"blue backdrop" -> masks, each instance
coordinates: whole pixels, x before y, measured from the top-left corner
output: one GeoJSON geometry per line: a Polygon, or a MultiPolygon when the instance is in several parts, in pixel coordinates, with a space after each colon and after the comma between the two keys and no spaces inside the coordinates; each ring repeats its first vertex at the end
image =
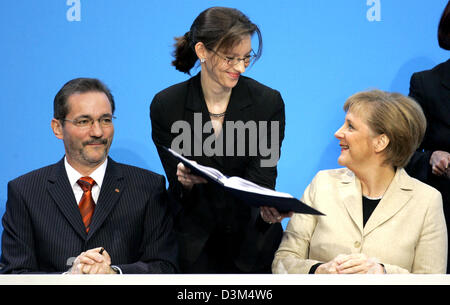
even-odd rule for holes
{"type": "Polygon", "coordinates": [[[249,16],[252,21],[259,25],[263,36],[264,46],[262,58],[245,74],[281,92],[286,105],[286,137],[282,147],[277,190],[290,193],[300,198],[306,186],[318,170],[338,167],[336,160],[339,154],[338,141],[332,136],[344,120],[343,104],[346,98],[357,91],[374,88],[408,94],[410,76],[413,72],[430,68],[448,58],[448,52],[439,48],[437,41],[437,24],[447,0],[349,0],[345,1],[307,0],[266,1],[152,0],[115,1],[101,0],[1,0],[0,5],[0,56],[2,63],[0,71],[0,129],[2,144],[0,151],[0,214],[3,215],[7,194],[7,181],[32,170],[58,161],[64,154],[62,142],[54,137],[50,127],[53,111],[52,106],[54,95],[66,81],[81,76],[101,78],[111,89],[117,102],[115,136],[110,155],[116,160],[164,173],[150,136],[149,105],[155,93],[188,77],[170,66],[173,38],[184,34],[198,14],[208,7],[218,5],[238,8],[249,16]]]}

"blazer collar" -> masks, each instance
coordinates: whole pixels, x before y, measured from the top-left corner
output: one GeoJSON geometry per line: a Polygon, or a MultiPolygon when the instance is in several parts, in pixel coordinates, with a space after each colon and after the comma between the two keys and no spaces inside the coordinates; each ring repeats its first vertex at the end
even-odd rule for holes
{"type": "Polygon", "coordinates": [[[196,76],[192,77],[188,82],[188,94],[185,108],[195,113],[196,112],[202,112],[203,109],[204,99],[200,78],[200,71],[196,76]]]}
{"type": "Polygon", "coordinates": [[[102,224],[112,210],[120,196],[124,188],[123,181],[123,176],[119,166],[112,159],[108,157],[108,163],[104,179],[94,213],[89,233],[86,235],[85,229],[72,188],[68,179],[64,164],[64,158],[55,164],[51,173],[48,178],[47,189],[49,193],[62,213],[77,233],[84,239],[89,239],[102,224]]]}
{"type": "Polygon", "coordinates": [[[355,176],[353,172],[347,169],[341,169],[342,173],[339,178],[340,178],[340,189],[338,193],[339,199],[345,207],[350,217],[362,235],[363,233],[363,227],[362,204],[362,196],[361,185],[359,179],[355,176]]]}
{"type": "Polygon", "coordinates": [[[404,169],[397,169],[396,173],[393,180],[386,191],[384,195],[368,220],[364,228],[364,235],[368,234],[376,228],[391,218],[402,209],[405,204],[412,198],[413,192],[413,180],[408,175],[404,169]]]}
{"type": "Polygon", "coordinates": [[[362,193],[360,180],[350,170],[344,171],[341,177],[341,188],[340,197],[351,218],[362,234],[365,236],[395,215],[412,197],[413,181],[408,175],[404,169],[397,169],[394,177],[386,192],[364,227],[363,226],[362,203],[362,193]]]}

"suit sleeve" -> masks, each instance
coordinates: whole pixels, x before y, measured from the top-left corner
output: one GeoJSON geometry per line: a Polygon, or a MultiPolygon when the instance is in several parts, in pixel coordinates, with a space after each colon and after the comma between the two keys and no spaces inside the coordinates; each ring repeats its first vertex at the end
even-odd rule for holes
{"type": "MultiPolygon", "coordinates": [[[[264,155],[260,152],[257,156],[253,157],[247,167],[244,178],[266,188],[275,189],[277,174],[277,163],[281,154],[281,146],[284,138],[285,126],[285,105],[280,93],[276,91],[269,103],[274,105],[273,110],[268,120],[267,133],[265,138],[258,135],[259,141],[264,141],[266,145],[261,145],[267,147],[266,155],[264,155]]],[[[271,227],[277,226],[277,224],[269,225],[262,220],[258,209],[254,209],[257,215],[253,217],[255,221],[253,225],[257,232],[264,233],[271,227]]]]}
{"type": "MultiPolygon", "coordinates": [[[[280,154],[281,148],[281,144],[284,138],[285,118],[285,114],[284,103],[278,91],[271,91],[271,94],[261,94],[266,100],[265,106],[265,113],[270,113],[263,120],[268,122],[267,134],[264,140],[266,145],[262,145],[269,148],[266,155],[260,153],[251,159],[246,168],[243,177],[257,184],[271,189],[275,188],[277,173],[277,164],[280,154]],[[271,131],[271,122],[276,127],[273,134],[271,131]]],[[[267,266],[267,271],[270,272],[270,267],[275,252],[281,239],[282,233],[281,223],[267,224],[261,217],[259,208],[251,207],[251,216],[247,225],[239,253],[246,253],[246,256],[241,256],[240,261],[242,266],[267,266]]],[[[260,142],[261,137],[258,135],[260,142]]]]}
{"type": "Polygon", "coordinates": [[[34,249],[35,249],[32,224],[31,218],[28,212],[25,202],[20,193],[15,186],[13,182],[8,182],[8,196],[5,213],[2,219],[3,228],[2,243],[2,254],[1,261],[4,266],[0,273],[27,273],[38,272],[38,265],[34,249]]]}
{"type": "Polygon", "coordinates": [[[259,152],[258,156],[253,157],[246,170],[244,178],[260,185],[271,189],[275,188],[277,173],[277,163],[281,154],[281,147],[285,131],[285,107],[284,102],[279,92],[275,91],[271,100],[268,101],[273,108],[272,112],[268,118],[267,133],[265,137],[263,133],[258,135],[260,148],[262,147],[266,148],[263,155],[263,153],[259,152]],[[261,145],[261,141],[265,144],[267,145],[261,145]]]}
{"type": "MultiPolygon", "coordinates": [[[[258,134],[259,141],[264,141],[266,145],[261,145],[268,148],[263,155],[261,152],[256,156],[252,158],[247,167],[243,178],[253,182],[266,188],[275,189],[277,174],[277,163],[280,157],[282,142],[284,138],[285,126],[285,105],[280,93],[275,90],[272,99],[268,100],[268,105],[274,105],[268,120],[267,133],[265,137],[258,134]]],[[[252,208],[253,215],[248,232],[249,238],[263,238],[268,229],[273,228],[276,232],[278,224],[270,225],[264,222],[261,217],[258,209],[252,208]],[[255,229],[256,236],[249,234],[255,229]],[[259,236],[261,233],[264,235],[259,236]]]]}
{"type": "MultiPolygon", "coordinates": [[[[424,182],[428,181],[428,178],[431,173],[431,167],[429,163],[432,153],[432,151],[424,150],[421,144],[415,153],[414,153],[405,169],[411,176],[415,177],[424,182]]],[[[422,79],[421,75],[417,73],[414,73],[411,78],[410,83],[410,89],[409,96],[419,103],[425,115],[427,122],[430,122],[430,118],[429,116],[425,98],[423,95],[424,91],[422,79]]]]}
{"type": "MultiPolygon", "coordinates": [[[[278,274],[290,273],[295,274],[308,274],[310,270],[315,264],[320,263],[319,261],[309,259],[310,242],[317,223],[317,216],[305,214],[294,214],[291,218],[283,234],[283,238],[277,251],[272,266],[272,272],[278,274]]],[[[306,189],[302,198],[302,201],[311,206],[313,204],[315,195],[314,180],[306,189]]]]}
{"type": "Polygon", "coordinates": [[[177,253],[178,249],[173,231],[173,226],[172,217],[170,214],[167,201],[167,193],[165,187],[165,179],[161,175],[157,185],[154,189],[148,201],[144,226],[144,234],[139,253],[141,253],[140,258],[136,263],[119,265],[118,266],[124,274],[147,273],[159,274],[164,273],[174,273],[178,272],[177,259],[177,253]]]}
{"type": "MultiPolygon", "coordinates": [[[[433,192],[433,196],[430,196],[429,201],[429,206],[425,215],[422,227],[422,231],[419,237],[415,249],[415,253],[411,273],[418,274],[446,274],[447,254],[447,230],[442,207],[442,198],[440,192],[433,192]]],[[[387,274],[401,274],[410,273],[409,271],[396,265],[384,264],[387,274]]]]}
{"type": "Polygon", "coordinates": [[[412,269],[412,273],[438,273],[442,274],[446,273],[447,255],[447,246],[448,241],[447,236],[447,231],[442,204],[442,196],[438,191],[433,192],[434,196],[430,196],[429,201],[430,204],[427,210],[424,221],[422,231],[415,250],[415,255],[412,269]]]}

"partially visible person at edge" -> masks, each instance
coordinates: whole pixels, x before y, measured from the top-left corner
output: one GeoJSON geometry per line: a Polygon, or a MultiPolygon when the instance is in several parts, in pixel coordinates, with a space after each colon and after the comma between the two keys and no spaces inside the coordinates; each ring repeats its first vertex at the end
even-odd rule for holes
{"type": "Polygon", "coordinates": [[[174,237],[172,217],[168,209],[166,186],[164,177],[144,169],[115,162],[108,156],[114,133],[114,120],[115,101],[109,89],[99,80],[90,78],[77,78],[66,83],[54,97],[54,118],[50,122],[54,135],[64,143],[65,155],[59,162],[28,173],[9,182],[6,210],[2,220],[3,227],[1,264],[3,264],[2,273],[56,273],[79,274],[156,273],[177,273],[177,245],[174,237]]]}
{"type": "Polygon", "coordinates": [[[422,140],[426,127],[426,121],[420,106],[413,100],[400,94],[375,90],[353,94],[344,104],[346,115],[344,124],[335,134],[342,151],[337,162],[346,168],[320,171],[305,190],[302,200],[327,216],[315,216],[297,213],[290,219],[273,263],[273,273],[359,274],[374,273],[445,273],[447,260],[447,231],[442,206],[441,194],[434,188],[409,176],[403,168],[422,140]]]}
{"type": "MultiPolygon", "coordinates": [[[[412,176],[432,186],[441,192],[443,199],[443,204],[447,227],[450,223],[450,59],[442,63],[429,70],[414,73],[411,78],[409,96],[415,99],[421,106],[427,120],[427,129],[423,141],[405,169],[412,176]]],[[[438,38],[439,46],[445,50],[450,50],[450,1],[443,12],[438,28],[438,38]]],[[[447,273],[450,273],[450,263],[447,261],[447,273]]]]}
{"type": "Polygon", "coordinates": [[[178,71],[189,73],[199,59],[201,70],[196,76],[163,90],[155,95],[150,107],[152,136],[169,182],[169,191],[177,201],[175,220],[175,228],[180,247],[180,270],[185,273],[270,273],[270,266],[282,235],[281,219],[292,214],[281,214],[273,208],[264,207],[260,209],[248,206],[216,186],[195,175],[160,147],[171,147],[177,134],[171,130],[175,123],[181,120],[188,123],[191,129],[182,149],[184,155],[200,164],[215,168],[226,175],[243,177],[264,187],[274,189],[277,175],[277,163],[284,135],[285,123],[284,103],[279,92],[241,74],[262,54],[262,40],[259,28],[241,12],[235,9],[222,7],[212,7],[202,12],[194,21],[189,31],[176,39],[173,65],[178,71]],[[246,122],[256,122],[259,137],[258,142],[265,141],[272,144],[276,160],[268,166],[264,166],[265,157],[260,151],[254,156],[249,154],[255,141],[246,134],[227,133],[226,123],[239,121],[246,122]],[[245,137],[244,147],[236,148],[246,152],[244,156],[229,152],[229,137],[245,137]],[[219,153],[208,156],[203,149],[200,154],[193,153],[196,146],[202,148],[212,136],[216,147],[223,146],[219,153]],[[267,138],[261,138],[262,131],[259,122],[268,122],[267,138]],[[258,49],[253,52],[251,38],[256,33],[259,43],[258,49]],[[195,130],[197,118],[202,120],[200,130],[195,130]],[[278,126],[275,133],[271,133],[271,122],[278,126]],[[202,130],[208,121],[212,124],[210,130],[202,130]]]}

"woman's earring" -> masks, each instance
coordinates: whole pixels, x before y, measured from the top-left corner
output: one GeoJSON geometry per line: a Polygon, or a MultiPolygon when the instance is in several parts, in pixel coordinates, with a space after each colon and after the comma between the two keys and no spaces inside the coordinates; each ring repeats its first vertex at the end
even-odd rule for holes
{"type": "Polygon", "coordinates": [[[200,61],[202,63],[203,63],[207,60],[205,58],[201,58],[200,61]]]}

